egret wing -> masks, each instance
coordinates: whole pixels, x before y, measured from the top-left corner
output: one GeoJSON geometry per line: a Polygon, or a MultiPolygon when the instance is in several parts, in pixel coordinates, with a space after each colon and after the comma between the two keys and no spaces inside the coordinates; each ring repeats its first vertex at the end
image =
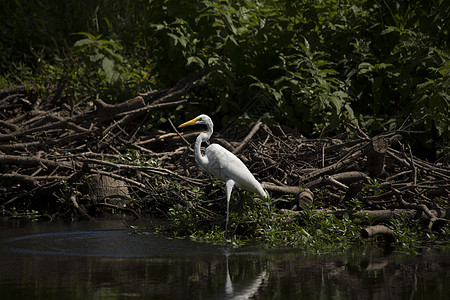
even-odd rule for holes
{"type": "Polygon", "coordinates": [[[208,159],[208,163],[205,167],[205,170],[209,172],[225,182],[229,179],[232,179],[235,183],[237,187],[262,195],[266,195],[259,183],[241,160],[232,153],[223,147],[217,144],[212,144],[205,150],[205,155],[208,159]]]}

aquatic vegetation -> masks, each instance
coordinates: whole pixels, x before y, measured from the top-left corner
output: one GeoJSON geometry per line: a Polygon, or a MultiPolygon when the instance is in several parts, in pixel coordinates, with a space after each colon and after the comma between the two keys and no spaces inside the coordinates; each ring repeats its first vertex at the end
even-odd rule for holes
{"type": "Polygon", "coordinates": [[[230,213],[229,232],[224,232],[223,217],[217,218],[217,214],[207,213],[199,214],[190,212],[187,206],[176,205],[170,211],[170,219],[172,223],[164,230],[168,235],[177,236],[185,232],[192,240],[236,246],[255,243],[262,244],[266,247],[299,247],[319,249],[327,246],[348,245],[361,242],[361,238],[359,233],[360,227],[354,222],[345,217],[340,219],[332,215],[317,215],[311,210],[307,218],[300,222],[276,207],[273,202],[284,200],[280,199],[264,200],[259,199],[253,200],[245,195],[243,200],[232,206],[230,213]]]}
{"type": "Polygon", "coordinates": [[[18,209],[15,207],[10,208],[12,209],[8,209],[2,208],[1,213],[2,216],[6,216],[12,219],[19,220],[24,220],[28,221],[37,222],[42,216],[38,211],[25,209],[26,210],[18,209]]]}
{"type": "MultiPolygon", "coordinates": [[[[292,247],[301,248],[311,252],[323,253],[346,249],[355,245],[372,244],[379,247],[387,246],[386,241],[380,237],[366,239],[362,237],[361,230],[369,225],[373,224],[373,220],[370,216],[359,218],[352,218],[347,214],[339,215],[331,213],[317,213],[317,207],[311,206],[305,210],[302,219],[288,211],[277,208],[276,202],[287,201],[283,199],[276,199],[264,200],[257,198],[252,199],[248,194],[243,193],[242,199],[233,199],[230,212],[229,232],[224,231],[223,217],[212,211],[202,208],[207,202],[194,200],[185,206],[177,205],[170,209],[170,224],[160,230],[165,234],[176,237],[187,237],[194,241],[233,246],[239,246],[257,244],[267,247],[292,247]]],[[[424,245],[432,246],[437,240],[445,241],[434,245],[443,245],[450,236],[450,225],[443,226],[436,232],[428,231],[425,224],[407,217],[394,219],[387,225],[395,234],[396,242],[390,246],[397,247],[406,253],[424,245]]],[[[354,201],[357,208],[360,203],[354,201]]]]}

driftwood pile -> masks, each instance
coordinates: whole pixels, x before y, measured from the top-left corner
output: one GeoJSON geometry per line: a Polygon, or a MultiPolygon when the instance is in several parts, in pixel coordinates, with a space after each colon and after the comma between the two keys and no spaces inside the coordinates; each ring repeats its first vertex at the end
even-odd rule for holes
{"type": "MultiPolygon", "coordinates": [[[[21,211],[35,209],[44,217],[52,218],[60,215],[89,218],[100,211],[124,211],[137,216],[147,213],[165,215],[168,209],[178,203],[182,204],[195,193],[193,187],[208,190],[212,185],[210,177],[195,166],[191,146],[199,131],[180,134],[170,120],[171,128],[165,131],[154,129],[159,111],[175,108],[187,102],[182,97],[206,71],[202,70],[189,76],[169,90],[146,93],[116,105],[107,104],[101,100],[90,99],[71,105],[59,101],[64,93],[64,80],[48,97],[42,97],[33,87],[21,86],[0,90],[0,202],[4,214],[13,216],[21,211]]],[[[450,167],[444,162],[432,163],[415,157],[408,146],[401,143],[402,134],[406,133],[411,125],[406,125],[399,130],[371,138],[356,127],[353,131],[333,138],[307,139],[289,132],[279,126],[270,128],[259,120],[250,128],[229,130],[225,133],[214,133],[212,141],[223,145],[242,159],[274,198],[282,197],[291,201],[284,208],[285,212],[300,218],[308,204],[317,201],[328,207],[315,211],[364,218],[368,216],[381,222],[400,216],[424,219],[430,228],[449,222],[450,167]],[[358,198],[360,208],[351,210],[348,204],[358,198]]],[[[377,232],[367,231],[369,237],[377,232]]]]}
{"type": "MultiPolygon", "coordinates": [[[[308,207],[310,203],[319,200],[326,208],[314,210],[319,214],[333,214],[340,217],[347,215],[351,218],[370,219],[372,223],[385,223],[394,218],[402,218],[419,219],[425,222],[430,230],[434,227],[450,223],[450,168],[448,164],[427,162],[414,156],[410,148],[401,143],[402,134],[411,134],[408,130],[414,123],[409,124],[398,130],[370,138],[358,128],[353,127],[353,131],[334,138],[306,139],[285,133],[281,127],[270,129],[259,121],[234,152],[237,153],[247,141],[251,140],[250,145],[243,153],[243,159],[247,158],[252,163],[257,162],[253,170],[265,182],[264,187],[271,192],[272,196],[283,194],[296,195],[293,207],[289,209],[283,209],[285,213],[302,218],[307,214],[303,209],[308,207]],[[257,139],[251,137],[255,129],[262,131],[257,139]],[[349,205],[352,199],[358,199],[360,203],[357,207],[349,205]]],[[[363,236],[368,237],[380,234],[392,240],[391,232],[385,226],[376,225],[362,231],[363,236]]]]}
{"type": "Polygon", "coordinates": [[[159,110],[173,109],[187,102],[182,97],[207,70],[201,70],[181,80],[171,89],[148,92],[116,105],[107,104],[100,99],[95,100],[88,98],[81,102],[70,105],[59,99],[63,96],[66,81],[62,81],[47,97],[42,97],[33,86],[20,86],[0,90],[0,164],[3,168],[0,172],[0,204],[3,208],[3,213],[14,217],[21,216],[21,212],[37,211],[47,218],[51,218],[69,215],[74,218],[81,216],[88,218],[101,208],[127,211],[137,216],[149,207],[159,210],[160,202],[169,201],[162,206],[180,202],[181,193],[171,186],[172,178],[195,182],[159,165],[171,152],[165,153],[161,151],[155,152],[142,146],[153,141],[162,146],[163,151],[169,150],[160,141],[161,132],[146,129],[150,125],[156,123],[159,110]]]}

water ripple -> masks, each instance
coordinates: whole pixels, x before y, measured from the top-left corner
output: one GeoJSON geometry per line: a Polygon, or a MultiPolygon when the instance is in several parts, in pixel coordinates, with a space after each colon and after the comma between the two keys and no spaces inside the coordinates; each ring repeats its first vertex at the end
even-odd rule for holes
{"type": "Polygon", "coordinates": [[[129,258],[132,257],[175,257],[196,256],[220,254],[220,248],[210,245],[200,244],[185,240],[171,239],[151,234],[146,235],[132,234],[132,231],[125,229],[118,230],[100,230],[78,231],[68,231],[34,234],[15,237],[8,240],[9,250],[15,253],[47,255],[76,256],[117,257],[129,258]]]}

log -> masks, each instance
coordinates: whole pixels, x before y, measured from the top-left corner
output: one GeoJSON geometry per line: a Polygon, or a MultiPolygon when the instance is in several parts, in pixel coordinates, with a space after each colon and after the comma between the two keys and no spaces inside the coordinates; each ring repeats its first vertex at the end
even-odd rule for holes
{"type": "Polygon", "coordinates": [[[367,171],[371,177],[378,178],[382,174],[384,170],[385,158],[388,147],[388,140],[382,136],[377,136],[373,138],[372,137],[369,150],[367,154],[367,162],[366,167],[367,171]]]}
{"type": "Polygon", "coordinates": [[[310,191],[311,190],[307,188],[300,192],[297,197],[298,199],[298,203],[299,207],[303,209],[308,209],[306,208],[310,207],[314,200],[314,194],[310,191]]]}
{"type": "Polygon", "coordinates": [[[380,235],[389,243],[394,243],[396,242],[396,238],[392,230],[387,227],[383,225],[376,225],[374,226],[366,227],[361,230],[361,236],[364,238],[369,238],[374,237],[380,235]]]}
{"type": "Polygon", "coordinates": [[[362,181],[358,181],[360,182],[356,182],[349,185],[349,189],[347,190],[343,199],[344,202],[351,200],[353,198],[354,198],[360,193],[364,186],[364,182],[362,181]]]}
{"type": "Polygon", "coordinates": [[[360,182],[360,181],[367,182],[370,178],[366,173],[358,171],[347,171],[349,172],[344,172],[331,175],[332,178],[344,184],[350,184],[360,182]]]}
{"type": "Polygon", "coordinates": [[[269,183],[262,183],[263,188],[269,190],[267,191],[280,192],[278,193],[292,194],[296,195],[302,192],[303,190],[302,188],[294,186],[279,186],[269,183]]]}
{"type": "Polygon", "coordinates": [[[130,197],[128,186],[124,181],[118,179],[103,175],[94,175],[87,178],[85,182],[91,201],[96,204],[102,202],[106,203],[108,199],[110,204],[119,205],[123,204],[123,199],[129,199],[130,197]]]}

